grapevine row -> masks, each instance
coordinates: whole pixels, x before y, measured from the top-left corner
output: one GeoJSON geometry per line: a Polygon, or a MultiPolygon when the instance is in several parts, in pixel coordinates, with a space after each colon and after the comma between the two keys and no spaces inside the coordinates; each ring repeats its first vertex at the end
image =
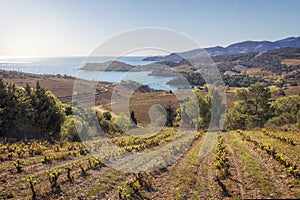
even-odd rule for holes
{"type": "Polygon", "coordinates": [[[295,146],[295,143],[293,139],[283,136],[280,136],[267,131],[268,130],[264,129],[262,131],[264,135],[268,136],[268,137],[276,139],[291,145],[295,146]]]}
{"type": "Polygon", "coordinates": [[[218,184],[222,189],[223,192],[225,196],[230,196],[230,195],[226,187],[222,181],[228,179],[231,175],[229,171],[230,166],[229,162],[228,153],[226,146],[224,143],[224,140],[222,136],[220,135],[219,135],[216,146],[217,150],[217,152],[215,155],[215,159],[216,161],[215,166],[217,170],[216,175],[216,180],[218,184]]]}
{"type": "Polygon", "coordinates": [[[281,164],[287,168],[288,172],[289,173],[293,176],[298,179],[300,179],[300,174],[297,165],[288,160],[282,153],[278,153],[278,151],[268,144],[269,145],[264,144],[253,139],[251,137],[241,130],[237,130],[237,131],[242,137],[242,139],[252,143],[257,147],[271,156],[277,161],[281,164]]]}

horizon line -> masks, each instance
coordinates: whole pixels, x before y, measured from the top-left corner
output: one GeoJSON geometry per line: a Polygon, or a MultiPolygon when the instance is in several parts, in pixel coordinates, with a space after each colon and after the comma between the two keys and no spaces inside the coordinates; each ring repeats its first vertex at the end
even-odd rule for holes
{"type": "MultiPolygon", "coordinates": [[[[0,55],[0,58],[1,60],[6,59],[25,59],[44,58],[57,58],[76,57],[87,57],[85,58],[92,57],[142,57],[161,56],[165,56],[170,54],[168,53],[161,53],[163,54],[147,55],[132,55],[128,56],[112,55],[95,56],[83,55],[52,55],[48,56],[44,55],[38,56],[27,56],[29,55],[24,56],[8,55],[0,55]]],[[[210,46],[199,48],[197,49],[202,49],[218,47],[226,48],[232,45],[244,42],[274,42],[286,39],[293,38],[300,38],[300,36],[293,35],[295,36],[287,36],[283,38],[272,40],[268,40],[264,39],[260,40],[252,40],[250,39],[246,40],[242,40],[230,43],[225,46],[226,45],[218,45],[210,46]]],[[[174,53],[178,53],[185,52],[187,51],[180,51],[176,52],[172,52],[174,53]]],[[[194,49],[190,49],[189,51],[196,50],[194,49]]]]}

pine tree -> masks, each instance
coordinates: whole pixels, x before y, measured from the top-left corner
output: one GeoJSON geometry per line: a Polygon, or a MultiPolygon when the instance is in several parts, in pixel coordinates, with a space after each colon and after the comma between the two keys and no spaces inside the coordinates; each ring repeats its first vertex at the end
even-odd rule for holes
{"type": "Polygon", "coordinates": [[[7,95],[6,92],[6,87],[2,79],[0,79],[0,128],[1,126],[0,132],[0,136],[4,134],[7,130],[8,128],[7,125],[8,125],[5,115],[6,117],[6,104],[5,99],[7,95]]]}
{"type": "Polygon", "coordinates": [[[61,104],[57,99],[51,92],[47,91],[40,86],[39,82],[37,82],[36,89],[31,89],[27,84],[25,88],[20,87],[16,87],[15,84],[5,84],[0,78],[0,123],[1,127],[0,131],[0,135],[4,135],[14,137],[23,138],[26,133],[29,132],[34,134],[39,133],[41,137],[50,137],[51,133],[55,138],[60,131],[60,127],[64,120],[65,114],[64,110],[61,104]]]}
{"type": "Polygon", "coordinates": [[[35,90],[33,96],[32,101],[33,109],[35,110],[33,120],[34,118],[34,122],[42,135],[47,137],[52,136],[56,137],[59,133],[60,127],[64,120],[64,111],[60,103],[54,95],[40,86],[39,82],[37,82],[35,90]]]}
{"type": "Polygon", "coordinates": [[[169,127],[172,127],[175,120],[177,114],[175,109],[172,105],[170,101],[166,107],[165,106],[166,116],[166,123],[165,125],[169,127]]]}
{"type": "Polygon", "coordinates": [[[134,111],[132,110],[130,114],[130,118],[132,123],[134,126],[135,128],[137,125],[137,119],[136,119],[134,111]]]}

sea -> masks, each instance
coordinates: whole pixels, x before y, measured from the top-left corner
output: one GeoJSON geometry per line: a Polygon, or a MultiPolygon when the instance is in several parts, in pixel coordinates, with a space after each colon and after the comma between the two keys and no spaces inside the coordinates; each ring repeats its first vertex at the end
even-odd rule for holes
{"type": "Polygon", "coordinates": [[[151,72],[146,71],[138,72],[115,72],[107,71],[103,72],[97,71],[91,71],[79,70],[87,63],[103,63],[103,62],[116,60],[132,65],[136,66],[140,66],[152,63],[152,61],[142,61],[146,57],[139,56],[113,57],[107,56],[105,57],[66,57],[32,58],[24,58],[0,57],[0,69],[11,70],[15,71],[35,74],[66,75],[84,79],[89,80],[109,82],[118,82],[131,80],[143,84],[145,84],[156,90],[174,90],[178,89],[174,86],[169,85],[166,83],[174,77],[152,76],[147,75],[151,72]]]}

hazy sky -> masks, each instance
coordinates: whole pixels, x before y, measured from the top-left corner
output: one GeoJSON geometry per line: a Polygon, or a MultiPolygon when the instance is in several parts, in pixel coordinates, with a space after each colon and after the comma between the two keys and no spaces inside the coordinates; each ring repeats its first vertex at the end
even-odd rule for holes
{"type": "Polygon", "coordinates": [[[211,0],[203,1],[197,0],[193,1],[159,0],[93,0],[0,0],[0,56],[68,56],[87,55],[103,42],[116,34],[136,28],[151,27],[169,28],[183,33],[197,41],[202,47],[206,47],[219,45],[226,46],[232,43],[245,40],[275,40],[291,36],[300,36],[300,28],[299,24],[300,18],[300,0],[223,0],[215,1],[211,0]]]}

